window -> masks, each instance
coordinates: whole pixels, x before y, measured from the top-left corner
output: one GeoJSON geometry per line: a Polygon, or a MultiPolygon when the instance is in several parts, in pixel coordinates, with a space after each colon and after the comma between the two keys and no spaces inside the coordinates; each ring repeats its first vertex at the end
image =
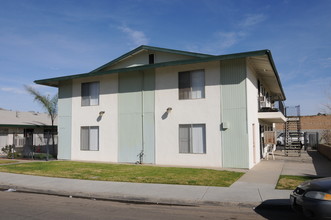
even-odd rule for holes
{"type": "Polygon", "coordinates": [[[99,105],[99,82],[91,82],[87,83],[82,83],[81,90],[82,102],[82,106],[86,106],[99,105]]]}
{"type": "Polygon", "coordinates": [[[99,149],[99,127],[97,126],[83,126],[85,127],[81,127],[81,150],[90,151],[98,151],[99,149]]]}
{"type": "Polygon", "coordinates": [[[195,70],[193,71],[179,72],[179,99],[194,99],[205,98],[205,82],[204,77],[205,75],[204,70],[195,70]]]}
{"type": "Polygon", "coordinates": [[[0,129],[0,135],[8,135],[8,129],[0,129]]]}
{"type": "Polygon", "coordinates": [[[4,148],[7,144],[8,138],[8,129],[0,129],[0,150],[3,146],[4,148]]]}
{"type": "Polygon", "coordinates": [[[185,125],[179,125],[179,153],[186,153],[201,154],[205,154],[206,152],[205,129],[205,125],[203,124],[189,124],[185,125]]]}

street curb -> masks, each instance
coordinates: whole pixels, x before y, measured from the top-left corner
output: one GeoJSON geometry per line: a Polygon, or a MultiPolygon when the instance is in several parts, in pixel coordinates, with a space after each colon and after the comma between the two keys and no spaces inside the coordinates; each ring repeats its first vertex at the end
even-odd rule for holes
{"type": "Polygon", "coordinates": [[[236,206],[252,208],[259,207],[260,203],[249,202],[245,203],[241,202],[226,202],[204,201],[178,200],[172,199],[155,199],[144,197],[123,196],[119,195],[113,195],[110,197],[105,197],[99,194],[92,194],[80,192],[76,192],[70,193],[65,191],[43,190],[31,188],[12,186],[14,185],[0,185],[1,191],[5,191],[9,189],[13,189],[13,192],[24,193],[42,194],[45,195],[58,196],[72,198],[77,198],[107,201],[125,203],[141,204],[152,205],[179,206],[189,206],[193,207],[200,206],[236,206]]]}

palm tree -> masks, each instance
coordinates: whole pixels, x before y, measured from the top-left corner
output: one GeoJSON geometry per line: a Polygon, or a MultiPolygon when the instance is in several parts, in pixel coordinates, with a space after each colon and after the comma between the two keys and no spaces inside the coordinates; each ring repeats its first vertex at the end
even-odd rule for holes
{"type": "MultiPolygon", "coordinates": [[[[25,89],[32,95],[34,96],[34,100],[41,104],[42,106],[47,112],[51,119],[51,123],[52,129],[51,133],[52,143],[53,152],[55,152],[54,130],[54,122],[57,115],[57,106],[58,96],[57,94],[52,97],[51,97],[48,95],[43,95],[38,91],[32,87],[30,86],[26,86],[25,84],[25,89]]],[[[48,152],[47,154],[47,160],[48,158],[48,152]]]]}

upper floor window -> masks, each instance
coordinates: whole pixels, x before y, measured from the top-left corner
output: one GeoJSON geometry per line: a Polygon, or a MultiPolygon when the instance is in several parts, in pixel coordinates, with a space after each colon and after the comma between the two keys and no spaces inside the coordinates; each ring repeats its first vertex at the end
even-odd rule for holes
{"type": "Polygon", "coordinates": [[[90,82],[86,83],[82,83],[81,90],[82,102],[82,106],[86,106],[99,105],[99,82],[90,82]]]}
{"type": "Polygon", "coordinates": [[[178,76],[179,80],[179,99],[194,99],[205,98],[205,74],[204,70],[193,70],[195,71],[191,71],[179,72],[178,76]]]}

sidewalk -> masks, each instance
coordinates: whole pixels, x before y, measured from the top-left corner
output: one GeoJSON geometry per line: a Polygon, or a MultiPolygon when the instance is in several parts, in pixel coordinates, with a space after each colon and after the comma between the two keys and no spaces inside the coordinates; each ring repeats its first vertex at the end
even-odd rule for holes
{"type": "MultiPolygon", "coordinates": [[[[126,201],[144,203],[171,204],[182,205],[221,205],[225,203],[240,204],[255,206],[267,201],[279,205],[288,204],[289,200],[290,190],[274,190],[280,174],[299,175],[303,173],[307,175],[316,175],[315,167],[307,153],[303,153],[301,158],[284,158],[281,156],[276,156],[276,160],[264,160],[247,172],[236,182],[232,186],[228,187],[190,186],[179,185],[157,184],[131,183],[101,181],[81,180],[33,176],[7,173],[0,173],[0,188],[5,189],[14,189],[18,191],[30,192],[66,196],[90,198],[118,201],[126,201]],[[290,159],[300,160],[294,161],[290,159]],[[293,169],[294,164],[296,168],[293,169]]],[[[331,162],[327,161],[327,166],[330,166],[331,162]]]]}

